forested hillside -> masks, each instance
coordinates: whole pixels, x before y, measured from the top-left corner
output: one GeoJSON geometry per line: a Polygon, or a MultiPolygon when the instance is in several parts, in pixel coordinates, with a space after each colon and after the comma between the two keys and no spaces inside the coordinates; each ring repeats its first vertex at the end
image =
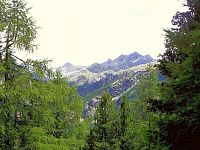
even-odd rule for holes
{"type": "MultiPolygon", "coordinates": [[[[184,12],[177,12],[172,19],[173,28],[165,29],[165,52],[160,55],[158,62],[150,65],[143,65],[143,70],[141,71],[131,67],[136,64],[143,64],[152,60],[149,56],[141,56],[137,53],[133,53],[135,61],[129,61],[129,57],[122,55],[113,61],[109,60],[101,64],[94,64],[88,68],[90,71],[99,75],[99,78],[106,75],[110,77],[110,82],[106,85],[100,85],[98,89],[101,93],[91,93],[86,96],[99,96],[98,103],[94,108],[94,115],[85,117],[83,114],[85,103],[84,98],[79,95],[77,87],[69,85],[68,80],[59,70],[53,70],[49,68],[51,61],[31,59],[25,60],[16,55],[17,51],[32,53],[37,49],[35,42],[38,30],[37,24],[30,13],[30,9],[25,1],[21,0],[0,0],[0,149],[5,150],[101,150],[200,150],[200,35],[200,0],[187,0],[185,6],[190,9],[184,12]],[[119,98],[117,94],[122,89],[122,95],[120,92],[120,101],[116,104],[116,97],[119,98]],[[138,78],[135,80],[130,79],[133,75],[138,78]],[[165,79],[160,80],[160,72],[165,79]],[[127,88],[125,94],[122,87],[127,88]],[[130,96],[132,91],[135,97],[130,96]],[[134,84],[134,93],[132,88],[134,84]],[[121,59],[124,63],[120,63],[121,59]],[[122,67],[123,71],[119,71],[122,67]],[[141,60],[146,62],[141,63],[141,60]]],[[[74,71],[80,70],[84,71],[86,69],[78,66],[74,71]]],[[[72,64],[66,64],[65,67],[72,67],[72,64]]],[[[129,56],[133,59],[133,55],[129,56]]]]}

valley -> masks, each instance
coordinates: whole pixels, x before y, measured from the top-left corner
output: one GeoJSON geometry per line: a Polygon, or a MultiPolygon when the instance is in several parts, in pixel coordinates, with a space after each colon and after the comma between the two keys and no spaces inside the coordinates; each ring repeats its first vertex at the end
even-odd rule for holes
{"type": "Polygon", "coordinates": [[[114,60],[108,59],[109,60],[100,64],[95,63],[87,67],[85,66],[75,66],[70,63],[66,63],[61,67],[58,68],[63,75],[68,81],[71,86],[76,86],[79,93],[83,98],[85,102],[85,106],[83,112],[84,116],[89,116],[93,114],[97,105],[100,100],[101,96],[106,92],[110,93],[110,94],[116,102],[117,106],[120,105],[121,98],[126,95],[130,99],[134,99],[134,89],[137,84],[145,73],[146,67],[149,65],[154,65],[157,63],[151,56],[147,55],[144,56],[136,52],[134,52],[129,55],[121,55],[114,60]]]}

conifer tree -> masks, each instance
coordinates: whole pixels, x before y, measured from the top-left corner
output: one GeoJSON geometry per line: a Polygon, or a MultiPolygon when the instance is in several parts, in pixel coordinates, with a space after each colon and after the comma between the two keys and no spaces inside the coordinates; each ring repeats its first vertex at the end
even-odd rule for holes
{"type": "Polygon", "coordinates": [[[156,104],[155,103],[155,107],[165,114],[165,118],[160,124],[161,131],[162,135],[162,142],[168,144],[170,147],[170,149],[195,149],[199,146],[200,138],[200,123],[199,119],[200,115],[200,76],[199,78],[200,70],[200,49],[199,39],[200,37],[200,1],[196,0],[187,0],[185,6],[189,7],[187,12],[177,12],[175,16],[173,17],[172,22],[174,26],[173,28],[166,30],[166,49],[165,53],[161,56],[159,68],[163,74],[167,76],[167,82],[162,83],[162,98],[163,100],[156,104]]]}
{"type": "Polygon", "coordinates": [[[158,78],[158,72],[156,68],[152,66],[148,66],[146,69],[146,73],[138,84],[136,88],[136,98],[132,103],[131,111],[132,113],[131,121],[132,127],[132,147],[136,149],[161,149],[159,142],[160,142],[159,137],[159,129],[157,123],[160,119],[160,112],[151,105],[153,103],[157,103],[157,101],[159,101],[160,96],[160,92],[158,84],[159,83],[158,78]]]}
{"type": "Polygon", "coordinates": [[[130,126],[130,121],[129,116],[130,118],[130,108],[129,103],[126,97],[124,97],[123,96],[122,101],[120,105],[120,111],[119,116],[120,114],[120,120],[119,118],[120,122],[119,127],[120,127],[119,132],[120,146],[119,146],[121,150],[124,150],[131,149],[130,136],[129,136],[127,131],[130,126]]]}
{"type": "Polygon", "coordinates": [[[88,137],[88,139],[85,148],[89,150],[89,148],[93,149],[97,150],[95,149],[109,150],[116,149],[118,145],[117,136],[116,128],[115,119],[117,118],[114,118],[115,114],[115,104],[112,100],[112,98],[109,93],[105,93],[102,97],[98,106],[96,112],[94,119],[93,127],[91,129],[90,134],[88,137]],[[88,140],[90,139],[94,139],[92,141],[88,140]]]}

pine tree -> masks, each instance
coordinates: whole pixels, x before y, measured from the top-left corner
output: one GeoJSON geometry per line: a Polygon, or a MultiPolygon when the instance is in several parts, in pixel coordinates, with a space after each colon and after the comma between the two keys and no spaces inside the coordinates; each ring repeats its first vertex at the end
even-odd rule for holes
{"type": "Polygon", "coordinates": [[[200,71],[200,58],[200,46],[199,42],[200,34],[200,1],[196,0],[187,0],[186,6],[190,9],[185,12],[177,12],[172,21],[174,28],[166,30],[166,49],[165,53],[161,56],[159,68],[163,74],[167,76],[167,82],[163,83],[162,90],[162,100],[154,106],[165,114],[165,119],[161,122],[160,122],[162,134],[162,142],[167,143],[171,149],[195,149],[199,144],[200,140],[200,123],[199,119],[200,115],[200,76],[199,77],[200,71]]]}
{"type": "Polygon", "coordinates": [[[114,118],[115,114],[115,104],[112,100],[112,98],[109,93],[105,93],[102,97],[98,106],[96,112],[93,123],[93,125],[91,129],[90,134],[88,137],[87,143],[86,144],[85,149],[89,149],[89,148],[93,149],[97,149],[108,150],[116,149],[118,145],[118,140],[117,142],[118,133],[116,132],[116,128],[115,119],[117,118],[114,118]],[[90,139],[93,139],[91,142],[90,139]]]}
{"type": "Polygon", "coordinates": [[[152,66],[148,66],[146,69],[146,73],[138,84],[136,88],[136,99],[132,102],[131,113],[132,111],[131,121],[132,127],[131,125],[132,130],[129,134],[133,135],[132,136],[132,147],[136,149],[162,149],[162,148],[159,143],[160,142],[159,135],[159,129],[157,123],[160,119],[160,112],[156,109],[154,108],[152,104],[156,103],[159,101],[160,95],[160,90],[158,84],[159,83],[158,76],[158,72],[156,68],[152,66]]]}
{"type": "Polygon", "coordinates": [[[124,97],[123,96],[122,101],[120,105],[120,114],[119,112],[120,117],[120,121],[119,128],[120,126],[119,132],[120,146],[119,146],[121,150],[126,150],[131,149],[130,137],[129,136],[127,132],[127,131],[130,126],[129,123],[130,125],[130,118],[129,120],[130,114],[130,108],[129,103],[126,97],[124,97]]]}
{"type": "Polygon", "coordinates": [[[90,133],[87,138],[84,148],[84,150],[95,150],[95,142],[94,144],[95,140],[95,137],[92,129],[90,132],[90,133]]]}

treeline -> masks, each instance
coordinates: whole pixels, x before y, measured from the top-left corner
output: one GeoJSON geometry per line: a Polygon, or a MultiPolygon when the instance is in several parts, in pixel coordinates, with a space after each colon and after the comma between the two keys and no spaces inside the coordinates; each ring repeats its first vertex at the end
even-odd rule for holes
{"type": "Polygon", "coordinates": [[[19,149],[56,149],[107,150],[165,150],[169,149],[176,150],[181,149],[190,150],[198,150],[200,141],[200,41],[200,2],[197,0],[187,0],[186,6],[189,8],[187,12],[177,12],[172,21],[174,27],[166,30],[165,41],[166,50],[164,54],[160,56],[158,65],[154,67],[149,66],[143,78],[137,85],[134,100],[128,100],[124,96],[119,107],[117,107],[111,96],[107,92],[103,95],[93,118],[82,119],[83,101],[74,88],[67,85],[67,82],[58,71],[54,72],[48,69],[49,60],[23,60],[14,55],[17,50],[31,52],[35,50],[36,46],[34,43],[37,33],[37,27],[35,22],[29,13],[29,9],[23,0],[0,0],[0,149],[6,150],[19,149]],[[165,81],[159,81],[158,76],[158,71],[167,77],[165,81]]]}

